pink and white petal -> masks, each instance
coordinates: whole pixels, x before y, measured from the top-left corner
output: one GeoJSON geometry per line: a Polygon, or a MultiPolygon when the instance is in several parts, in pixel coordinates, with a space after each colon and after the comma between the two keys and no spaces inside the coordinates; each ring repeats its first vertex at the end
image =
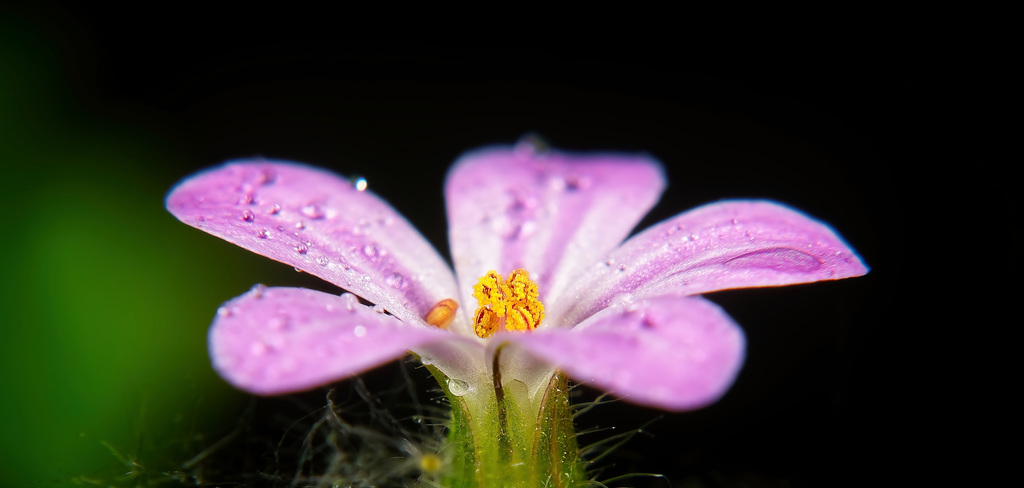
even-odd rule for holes
{"type": "Polygon", "coordinates": [[[612,253],[606,261],[591,267],[577,282],[570,295],[573,299],[556,304],[564,325],[578,323],[609,305],[619,295],[630,295],[640,298],[665,294],[697,294],[733,288],[776,286],[846,278],[865,274],[868,270],[852,249],[828,226],[793,209],[773,202],[737,200],[709,204],[684,213],[652,227],[633,237],[612,253]]]}
{"type": "Polygon", "coordinates": [[[529,354],[564,371],[573,379],[610,392],[630,402],[675,411],[700,408],[716,401],[729,389],[742,365],[745,353],[745,341],[742,331],[727,314],[714,304],[700,297],[674,296],[657,296],[626,306],[610,307],[594,315],[574,329],[559,328],[541,329],[529,334],[505,334],[504,340],[521,347],[529,354]]]}
{"type": "MultiPolygon", "coordinates": [[[[503,275],[517,268],[525,268],[539,285],[543,302],[556,301],[574,276],[617,246],[656,202],[666,182],[660,164],[648,156],[605,153],[585,154],[525,150],[521,147],[491,147],[464,154],[448,173],[445,187],[452,253],[464,303],[472,305],[472,285],[489,270],[496,270],[503,275]]],[[[471,314],[475,307],[467,306],[463,309],[471,314]]]]}
{"type": "MultiPolygon", "coordinates": [[[[268,288],[258,285],[253,290],[226,303],[219,309],[209,333],[209,348],[213,366],[218,373],[236,387],[255,394],[272,395],[305,390],[346,378],[402,356],[409,350],[430,345],[441,362],[452,362],[461,354],[459,342],[476,343],[452,333],[405,323],[392,316],[376,312],[371,308],[360,304],[352,293],[339,296],[302,288],[268,288]]],[[[482,355],[482,347],[477,346],[477,355],[482,355]]]]}
{"type": "Polygon", "coordinates": [[[199,173],[184,180],[171,190],[166,200],[167,209],[183,222],[252,251],[290,265],[321,278],[381,306],[402,320],[421,323],[428,310],[441,299],[455,297],[455,280],[446,263],[427,241],[393,208],[370,191],[361,191],[343,177],[327,171],[289,162],[253,160],[232,162],[199,173]]]}

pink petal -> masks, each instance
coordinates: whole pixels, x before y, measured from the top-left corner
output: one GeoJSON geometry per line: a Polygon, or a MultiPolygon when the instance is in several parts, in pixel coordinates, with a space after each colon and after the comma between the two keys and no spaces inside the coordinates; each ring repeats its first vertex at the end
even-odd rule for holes
{"type": "Polygon", "coordinates": [[[606,390],[631,402],[671,410],[685,410],[699,408],[715,401],[729,389],[741,366],[744,358],[745,340],[741,330],[719,307],[700,297],[672,296],[658,296],[635,303],[607,308],[573,329],[559,328],[539,329],[533,333],[504,335],[503,340],[522,346],[526,352],[565,371],[573,379],[606,390]]]}
{"type": "Polygon", "coordinates": [[[826,225],[790,208],[768,201],[726,201],[702,206],[661,223],[635,236],[612,253],[606,261],[590,268],[573,289],[573,300],[563,301],[555,312],[564,325],[578,323],[610,304],[616,296],[630,294],[640,297],[668,294],[697,294],[732,288],[775,286],[845,278],[864,275],[867,269],[856,254],[826,225]]]}
{"type": "Polygon", "coordinates": [[[266,288],[259,285],[250,292],[226,303],[219,309],[209,334],[209,347],[213,365],[220,375],[239,388],[256,394],[269,395],[305,390],[348,377],[404,355],[406,351],[431,343],[469,341],[459,336],[443,331],[409,324],[360,304],[353,294],[338,296],[302,288],[266,288]]]}
{"type": "MultiPolygon", "coordinates": [[[[658,199],[665,183],[660,164],[647,156],[612,154],[576,154],[556,152],[532,152],[522,146],[486,148],[463,155],[449,172],[446,183],[446,194],[453,261],[462,287],[464,303],[473,303],[471,286],[489,270],[493,269],[504,275],[517,268],[525,268],[538,283],[544,303],[555,302],[574,276],[618,245],[658,199]]],[[[464,307],[470,313],[474,307],[464,307]]]]}
{"type": "Polygon", "coordinates": [[[183,222],[245,248],[315,275],[381,306],[402,320],[419,321],[433,305],[442,299],[456,297],[454,279],[446,263],[412,226],[388,204],[369,191],[359,191],[347,180],[333,173],[293,163],[254,160],[234,162],[193,175],[173,188],[166,200],[167,209],[183,222]]]}

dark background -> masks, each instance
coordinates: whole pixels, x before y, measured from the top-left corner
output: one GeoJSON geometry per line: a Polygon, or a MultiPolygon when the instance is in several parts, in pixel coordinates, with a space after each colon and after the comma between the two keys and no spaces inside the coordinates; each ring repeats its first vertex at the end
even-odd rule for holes
{"type": "MultiPolygon", "coordinates": [[[[492,15],[471,26],[418,23],[415,30],[387,22],[388,31],[364,25],[387,15],[246,10],[227,12],[4,7],[0,12],[1,80],[5,208],[23,209],[12,225],[26,233],[5,243],[6,256],[30,256],[10,261],[4,383],[16,400],[7,402],[4,477],[50,483],[152,483],[230,431],[250,400],[216,379],[205,360],[205,330],[217,305],[258,283],[330,288],[311,278],[180,225],[162,209],[163,194],[182,176],[225,160],[256,155],[304,162],[367,178],[370,188],[406,215],[439,249],[447,250],[442,184],[447,166],[463,151],[537,132],[560,150],[646,151],[665,164],[670,186],[639,229],[708,201],[739,196],[783,201],[831,224],[872,268],[868,276],[850,280],[772,289],[731,291],[709,295],[743,325],[749,341],[747,363],[732,391],[720,403],[698,412],[671,414],[614,402],[578,419],[580,428],[615,425],[619,432],[655,422],[605,461],[606,477],[629,472],[664,473],[668,479],[628,480],[636,486],[829,486],[916,478],[928,471],[907,460],[907,452],[952,430],[932,428],[922,417],[921,395],[938,373],[917,355],[930,334],[913,266],[922,258],[920,229],[946,204],[921,195],[940,167],[931,156],[944,138],[933,131],[958,102],[936,98],[941,86],[913,43],[872,48],[854,38],[825,47],[818,37],[775,43],[774,33],[695,35],[697,19],[675,26],[656,12],[549,18],[527,12],[499,28],[492,15]]],[[[1002,206],[1010,200],[984,161],[973,161],[961,188],[1002,206]]],[[[284,415],[273,401],[262,401],[252,422],[273,436],[270,418],[284,415]]],[[[367,375],[368,384],[388,384],[397,373],[394,366],[367,375]]],[[[318,408],[322,393],[295,399],[318,408]]],[[[583,387],[581,400],[598,394],[583,387]]]]}

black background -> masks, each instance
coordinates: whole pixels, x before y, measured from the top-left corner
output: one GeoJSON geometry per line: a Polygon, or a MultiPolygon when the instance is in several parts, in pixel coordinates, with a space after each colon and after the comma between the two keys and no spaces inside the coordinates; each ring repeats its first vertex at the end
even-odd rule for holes
{"type": "MultiPolygon", "coordinates": [[[[581,426],[637,427],[662,415],[616,455],[609,472],[661,472],[676,486],[827,486],[919,477],[932,470],[907,454],[956,429],[931,425],[932,406],[921,398],[947,371],[932,367],[918,355],[938,330],[920,309],[937,304],[921,297],[922,276],[914,270],[935,236],[919,232],[947,210],[941,187],[951,182],[935,147],[950,142],[937,129],[960,102],[942,95],[949,87],[920,44],[887,44],[863,32],[826,45],[819,32],[805,36],[769,29],[749,32],[742,28],[697,34],[700,17],[676,24],[657,11],[562,16],[551,12],[477,13],[477,21],[437,23],[407,13],[400,24],[388,13],[289,11],[130,10],[65,7],[22,12],[63,40],[63,56],[77,98],[97,112],[145,124],[180,149],[179,167],[152,170],[181,176],[228,159],[257,155],[301,161],[367,177],[371,188],[405,214],[440,249],[447,249],[442,184],[446,168],[462,151],[487,144],[510,143],[526,132],[538,132],[558,149],[646,151],[665,163],[670,187],[639,229],[707,201],[733,197],[772,198],[792,205],[833,225],[873,270],[868,276],[846,281],[772,289],[722,292],[710,296],[744,326],[749,342],[747,363],[734,389],[717,405],[694,413],[666,414],[618,402],[580,418],[581,426]]],[[[958,197],[980,195],[996,208],[1009,203],[983,160],[962,173],[958,197]]],[[[664,480],[638,480],[636,486],[671,486],[664,480]]]]}

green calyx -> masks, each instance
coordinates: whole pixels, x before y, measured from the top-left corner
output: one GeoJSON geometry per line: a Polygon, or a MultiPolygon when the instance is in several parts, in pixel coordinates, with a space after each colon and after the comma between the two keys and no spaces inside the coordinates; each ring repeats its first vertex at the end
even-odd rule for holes
{"type": "Polygon", "coordinates": [[[429,368],[444,390],[452,409],[444,455],[445,465],[439,474],[439,486],[454,488],[512,487],[519,488],[548,487],[573,487],[583,484],[583,470],[577,445],[572,412],[568,396],[568,380],[562,372],[555,372],[537,400],[531,402],[524,388],[517,389],[515,382],[502,382],[496,354],[492,388],[481,388],[466,394],[453,394],[445,376],[433,368],[429,368]]]}

